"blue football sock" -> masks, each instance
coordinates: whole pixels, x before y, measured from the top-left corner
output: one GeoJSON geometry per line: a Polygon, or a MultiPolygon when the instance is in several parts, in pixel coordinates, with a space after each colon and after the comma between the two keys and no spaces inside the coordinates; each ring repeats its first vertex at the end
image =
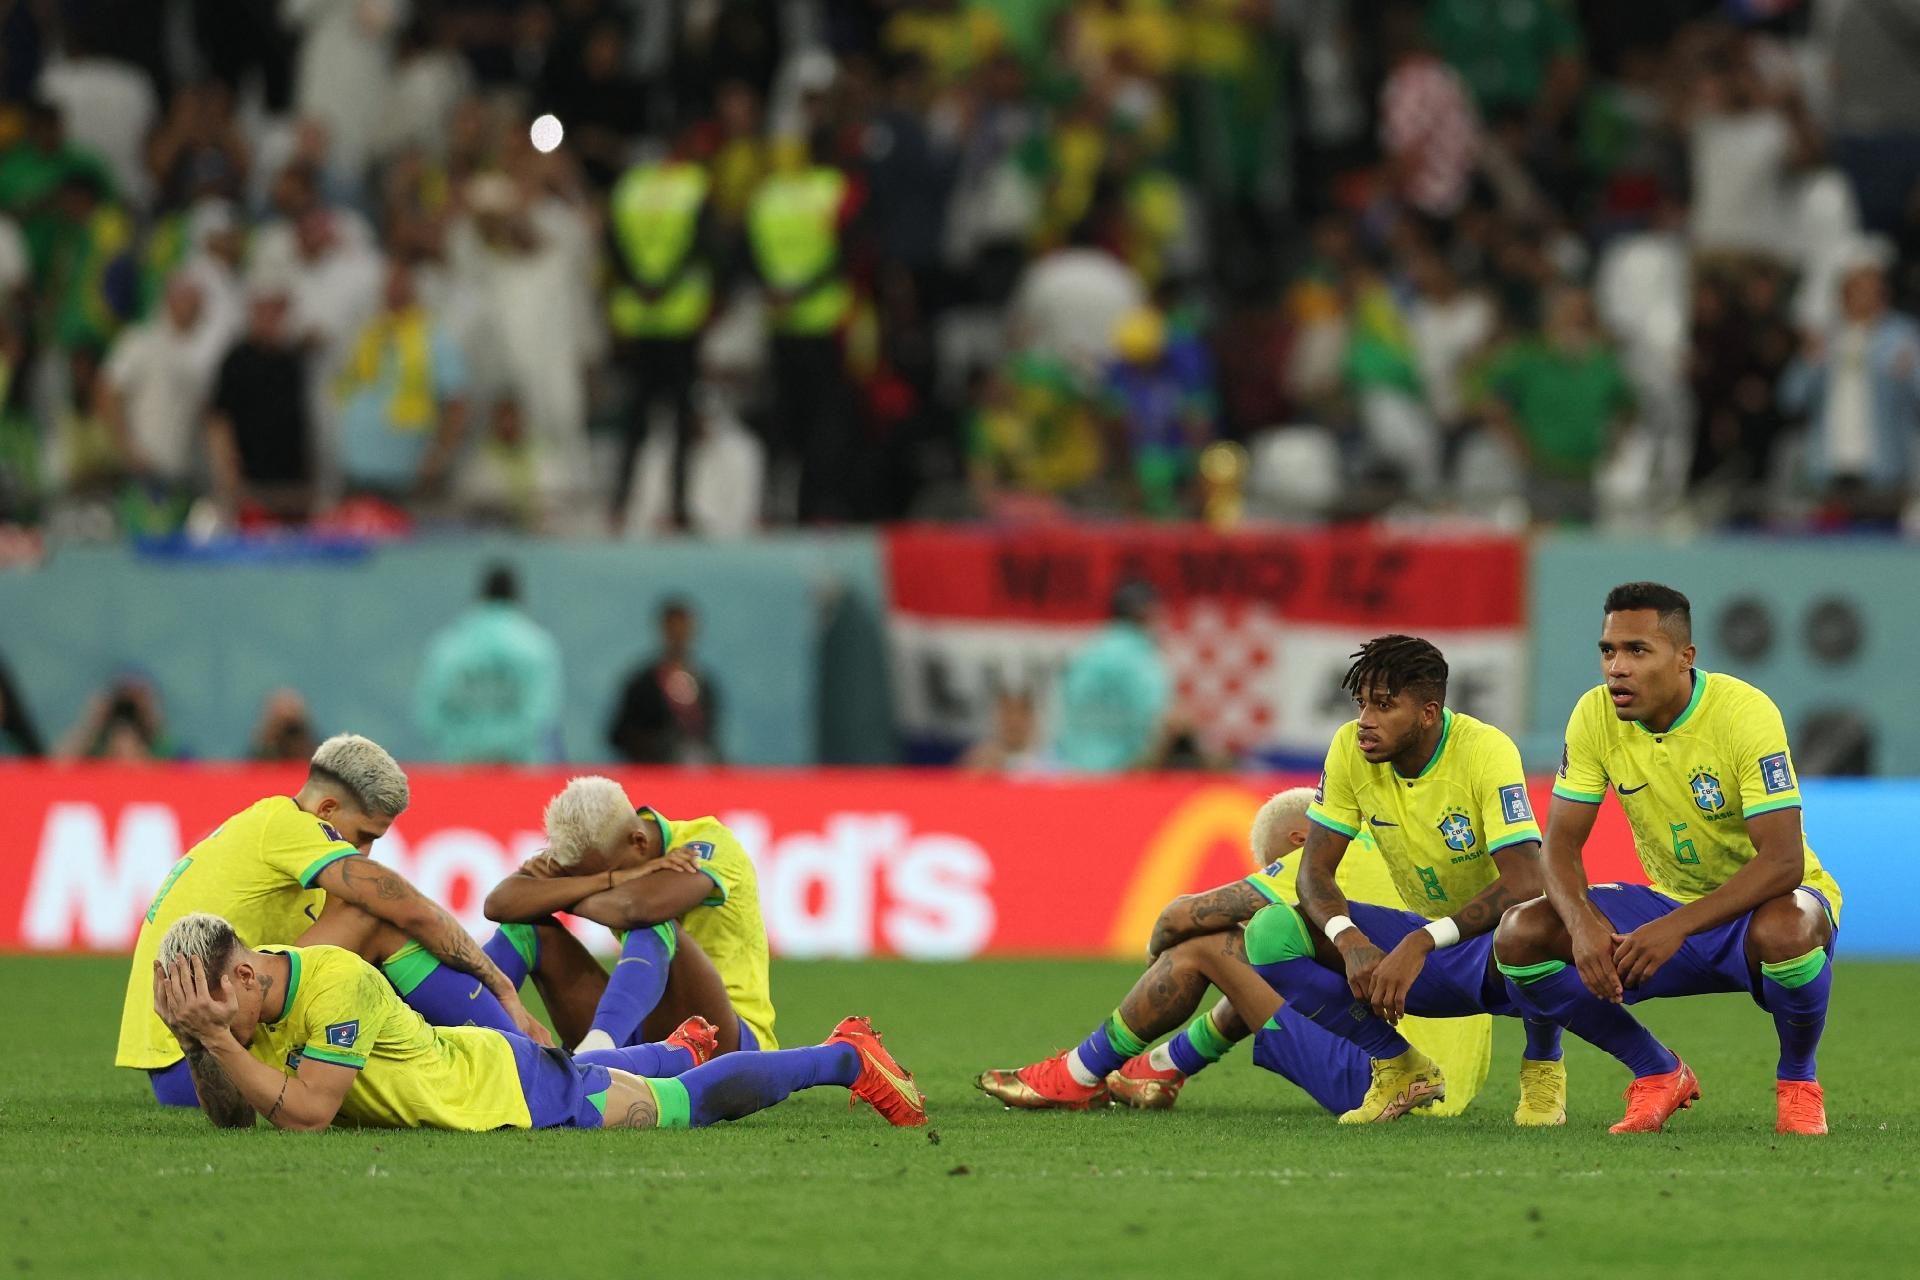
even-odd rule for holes
{"type": "Polygon", "coordinates": [[[830,1044],[802,1048],[723,1056],[690,1071],[677,1079],[688,1097],[688,1124],[696,1128],[748,1115],[774,1105],[798,1090],[824,1085],[851,1087],[861,1073],[860,1053],[848,1044],[830,1044]]]}
{"type": "Polygon", "coordinates": [[[1531,1016],[1551,1020],[1623,1062],[1637,1077],[1662,1074],[1676,1069],[1679,1060],[1620,1005],[1594,997],[1571,965],[1548,962],[1548,966],[1531,966],[1519,971],[1501,966],[1512,999],[1531,1016]],[[1525,975],[1521,981],[1514,978],[1517,971],[1525,975]]]}
{"type": "Polygon", "coordinates": [[[1185,1075],[1190,1077],[1224,1056],[1233,1046],[1233,1042],[1220,1035],[1212,1021],[1211,1014],[1203,1011],[1167,1043],[1167,1051],[1175,1067],[1185,1075]]]}
{"type": "Polygon", "coordinates": [[[1107,1074],[1118,1069],[1125,1061],[1146,1049],[1146,1044],[1128,1028],[1120,1013],[1117,1009],[1107,1021],[1097,1028],[1077,1049],[1081,1065],[1098,1080],[1103,1080],[1107,1074]]]}
{"type": "Polygon", "coordinates": [[[1533,1016],[1523,1018],[1526,1042],[1523,1058],[1534,1061],[1559,1061],[1563,1058],[1562,1039],[1562,1027],[1548,1018],[1533,1016]]]}
{"type": "Polygon", "coordinates": [[[1306,957],[1298,957],[1253,967],[1284,998],[1289,1006],[1322,1028],[1353,1043],[1375,1059],[1397,1058],[1412,1047],[1394,1028],[1353,997],[1345,977],[1306,957]]]}
{"type": "Polygon", "coordinates": [[[528,975],[538,964],[538,935],[533,925],[510,923],[499,926],[483,947],[483,951],[503,973],[511,986],[518,990],[524,983],[528,975]]]}
{"type": "Polygon", "coordinates": [[[168,1068],[148,1071],[151,1085],[157,1101],[163,1106],[195,1108],[199,1106],[199,1100],[187,1061],[183,1058],[168,1068]]]}
{"type": "Polygon", "coordinates": [[[577,1062],[614,1068],[645,1077],[664,1078],[679,1077],[696,1066],[691,1050],[661,1042],[587,1051],[572,1055],[577,1062]]]}
{"type": "Polygon", "coordinates": [[[380,966],[395,989],[431,1026],[482,1026],[518,1035],[522,1034],[496,997],[473,976],[444,966],[416,943],[409,942],[380,966]]]}
{"type": "Polygon", "coordinates": [[[603,1032],[618,1046],[625,1046],[636,1040],[642,1023],[658,1004],[666,985],[675,947],[672,923],[633,930],[628,933],[618,960],[593,1017],[592,1030],[603,1032]]]}
{"type": "Polygon", "coordinates": [[[1824,1029],[1832,982],[1832,970],[1823,948],[1792,961],[1761,965],[1763,994],[1767,1009],[1773,1014],[1781,1048],[1776,1077],[1781,1080],[1816,1081],[1816,1051],[1824,1029]]]}

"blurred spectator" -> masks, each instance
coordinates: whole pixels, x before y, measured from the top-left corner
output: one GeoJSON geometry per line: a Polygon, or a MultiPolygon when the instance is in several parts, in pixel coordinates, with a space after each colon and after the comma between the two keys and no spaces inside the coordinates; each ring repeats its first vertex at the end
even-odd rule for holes
{"type": "Polygon", "coordinates": [[[1561,285],[1548,298],[1546,327],[1538,337],[1514,341],[1496,355],[1487,376],[1493,418],[1528,464],[1528,493],[1537,519],[1590,521],[1594,506],[1593,482],[1632,406],[1630,390],[1616,360],[1595,327],[1591,298],[1585,289],[1561,285]]]}
{"type": "Polygon", "coordinates": [[[231,90],[217,80],[177,89],[163,122],[146,142],[145,160],[154,182],[156,208],[164,211],[183,210],[204,199],[235,200],[243,197],[251,153],[233,111],[231,90]]]}
{"type": "Polygon", "coordinates": [[[1130,469],[1129,481],[1141,512],[1160,519],[1191,512],[1197,454],[1212,438],[1217,411],[1209,358],[1202,343],[1189,327],[1148,306],[1130,314],[1115,328],[1114,343],[1117,357],[1105,372],[1100,401],[1110,421],[1110,435],[1118,442],[1130,469]]]}
{"type": "Polygon", "coordinates": [[[270,693],[263,704],[259,721],[249,741],[247,758],[254,761],[303,762],[310,760],[319,742],[313,730],[306,701],[299,692],[290,688],[279,688],[270,693]]]}
{"type": "Polygon", "coordinates": [[[0,661],[0,756],[7,756],[32,758],[41,756],[45,750],[40,737],[10,670],[0,661]]]}
{"type": "Polygon", "coordinates": [[[1852,0],[1816,7],[1816,19],[1830,19],[1828,76],[1832,87],[1832,152],[1851,182],[1864,226],[1870,231],[1891,234],[1910,218],[1920,177],[1920,59],[1914,43],[1915,21],[1920,14],[1912,0],[1852,0]]]}
{"type": "Polygon", "coordinates": [[[76,496],[95,497],[103,495],[128,473],[128,460],[111,422],[100,410],[104,397],[100,350],[84,343],[69,350],[66,362],[67,401],[56,410],[46,467],[50,481],[76,496]]]}
{"type": "Polygon", "coordinates": [[[1429,411],[1440,426],[1452,432],[1462,424],[1467,408],[1465,381],[1470,367],[1495,336],[1499,318],[1496,306],[1483,291],[1465,286],[1449,261],[1436,252],[1421,251],[1414,254],[1408,268],[1414,295],[1408,307],[1407,326],[1419,379],[1429,411]]]}
{"type": "Polygon", "coordinates": [[[1695,285],[1690,369],[1696,428],[1689,479],[1697,493],[1725,498],[1735,504],[1740,516],[1755,517],[1754,501],[1766,479],[1784,421],[1775,389],[1794,352],[1795,340],[1787,322],[1778,272],[1758,269],[1744,276],[1706,275],[1695,285]]]}
{"type": "Polygon", "coordinates": [[[658,617],[661,639],[660,651],[637,667],[627,679],[608,732],[608,741],[624,760],[645,764],[697,765],[722,763],[719,741],[720,690],[711,675],[695,667],[691,655],[698,622],[689,604],[673,598],[662,605],[658,617]]]}
{"type": "Polygon", "coordinates": [[[323,121],[332,139],[329,172],[355,190],[364,178],[366,165],[384,125],[395,44],[408,0],[280,0],[280,17],[300,33],[294,84],[294,106],[298,115],[323,121]]]}
{"type": "Polygon", "coordinates": [[[1113,336],[1120,321],[1147,303],[1146,291],[1137,274],[1096,243],[1095,229],[1085,222],[1074,229],[1067,246],[1040,257],[1027,270],[1016,289],[1009,320],[1013,346],[1057,357],[1085,376],[1092,376],[1113,358],[1113,336]]]}
{"type": "Polygon", "coordinates": [[[199,442],[201,421],[221,353],[218,334],[212,334],[199,285],[182,273],[169,282],[159,315],[122,333],[108,355],[101,387],[101,413],[114,435],[125,468],[148,485],[176,492],[188,491],[199,473],[199,442]]]}
{"type": "Polygon", "coordinates": [[[1819,148],[1798,92],[1783,69],[1761,67],[1753,37],[1730,37],[1709,44],[1693,82],[1680,90],[1687,96],[1694,245],[1702,253],[1746,253],[1798,260],[1787,179],[1812,162],[1819,148]]]}
{"type": "Polygon", "coordinates": [[[776,143],[773,169],[759,188],[748,211],[747,234],[753,266],[768,296],[775,438],[781,450],[798,457],[800,475],[798,517],[804,522],[844,520],[851,515],[852,392],[847,375],[841,336],[851,317],[856,298],[848,273],[846,228],[857,206],[858,195],[844,171],[814,155],[807,140],[789,136],[776,143]]]}
{"type": "Polygon", "coordinates": [[[999,692],[995,699],[993,726],[988,736],[971,746],[957,761],[958,768],[979,773],[1023,773],[1040,769],[1043,759],[1038,738],[1035,708],[1033,695],[1024,689],[999,692]]]}
{"type": "Polygon", "coordinates": [[[56,745],[53,755],[62,760],[89,759],[125,763],[151,763],[181,758],[182,754],[167,734],[164,713],[158,692],[144,672],[131,668],[116,676],[108,688],[91,696],[81,718],[56,745]]]}
{"type": "Polygon", "coordinates": [[[765,492],[766,459],[764,446],[738,413],[739,390],[726,382],[710,378],[695,386],[692,396],[693,434],[683,447],[662,431],[651,432],[639,456],[637,499],[628,527],[652,531],[686,529],[706,537],[740,537],[752,533],[760,524],[765,492]],[[682,505],[676,514],[672,497],[677,478],[683,487],[682,505]]]}
{"type": "Polygon", "coordinates": [[[301,519],[311,510],[314,469],[307,360],[289,328],[290,303],[284,288],[269,284],[258,287],[249,306],[249,329],[223,360],[217,375],[208,422],[209,461],[215,492],[231,512],[256,512],[270,519],[301,519]]]}
{"type": "Polygon", "coordinates": [[[624,23],[610,12],[595,19],[587,28],[576,57],[547,68],[549,82],[543,98],[564,123],[569,147],[580,156],[585,174],[597,189],[607,190],[626,167],[632,145],[647,127],[647,86],[625,68],[627,37],[624,23]]]}
{"type": "Polygon", "coordinates": [[[363,325],[335,379],[341,469],[349,491],[400,501],[417,500],[441,492],[460,447],[466,423],[468,378],[465,357],[439,318],[421,302],[412,265],[397,257],[388,262],[381,310],[363,325]]]}
{"type": "Polygon", "coordinates": [[[534,763],[559,755],[558,722],[563,688],[561,656],[554,638],[522,611],[517,577],[509,567],[498,565],[486,571],[479,602],[429,639],[416,693],[416,718],[434,760],[461,763],[534,763]]]}
{"type": "Polygon", "coordinates": [[[992,376],[973,413],[969,434],[969,476],[977,506],[992,513],[1005,493],[1074,500],[1101,477],[1105,454],[1093,410],[1065,361],[1037,351],[1015,355],[992,376]]]}
{"type": "Polygon", "coordinates": [[[1159,752],[1171,703],[1171,679],[1148,625],[1156,597],[1145,583],[1133,582],[1119,586],[1113,597],[1110,623],[1069,660],[1060,678],[1049,758],[1065,769],[1108,774],[1143,767],[1159,752]]]}
{"type": "Polygon", "coordinates": [[[538,528],[544,512],[551,508],[551,499],[543,492],[533,449],[527,438],[519,402],[510,395],[497,396],[487,414],[485,432],[459,468],[455,483],[455,506],[468,519],[477,523],[530,531],[538,528]]]}
{"type": "Polygon", "coordinates": [[[1483,112],[1526,112],[1535,131],[1548,134],[1558,129],[1574,106],[1584,78],[1581,35],[1570,0],[1432,0],[1425,13],[1434,49],[1461,74],[1483,112]]]}
{"type": "Polygon", "coordinates": [[[668,528],[687,527],[689,457],[695,428],[692,401],[699,338],[714,310],[715,244],[708,204],[712,178],[691,152],[691,138],[684,135],[680,144],[665,157],[640,163],[621,176],[608,200],[615,280],[608,299],[610,329],[618,355],[632,376],[634,399],[627,421],[613,497],[614,524],[620,524],[631,486],[634,462],[642,442],[662,434],[670,478],[668,528]],[[667,432],[656,433],[656,411],[664,406],[672,416],[667,432]]]}
{"type": "Polygon", "coordinates": [[[1786,371],[1780,393],[1787,412],[1807,417],[1811,427],[1805,460],[1806,475],[1841,520],[1883,524],[1897,517],[1909,484],[1916,441],[1920,441],[1920,324],[1890,308],[1883,254],[1863,246],[1841,279],[1841,320],[1828,333],[1810,335],[1805,348],[1786,371]]]}
{"type": "Polygon", "coordinates": [[[64,121],[66,135],[77,145],[103,158],[116,190],[132,207],[145,209],[151,195],[146,156],[147,138],[159,118],[159,104],[150,78],[132,65],[98,53],[85,39],[77,40],[70,33],[66,55],[49,62],[42,71],[39,89],[41,97],[59,109],[64,121]]]}
{"type": "Polygon", "coordinates": [[[135,272],[130,268],[135,226],[125,210],[110,200],[107,177],[95,168],[81,164],[66,171],[53,197],[51,223],[46,229],[46,260],[41,274],[38,301],[42,312],[41,335],[55,346],[68,349],[84,345],[107,346],[136,305],[135,272]]]}
{"type": "Polygon", "coordinates": [[[1429,218],[1445,219],[1458,212],[1465,201],[1478,158],[1480,124],[1465,85],[1458,74],[1427,49],[1418,9],[1404,3],[1388,9],[1382,34],[1392,67],[1381,89],[1380,128],[1388,188],[1410,208],[1429,218]]]}

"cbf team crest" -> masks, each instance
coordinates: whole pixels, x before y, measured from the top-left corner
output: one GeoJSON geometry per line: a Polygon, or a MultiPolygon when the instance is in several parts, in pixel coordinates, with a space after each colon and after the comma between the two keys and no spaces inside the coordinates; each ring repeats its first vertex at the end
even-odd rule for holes
{"type": "Polygon", "coordinates": [[[1703,768],[1699,768],[1694,771],[1690,786],[1696,806],[1704,812],[1711,814],[1723,809],[1727,803],[1723,787],[1715,775],[1703,768]]]}
{"type": "Polygon", "coordinates": [[[1463,811],[1456,809],[1449,811],[1437,825],[1437,829],[1443,836],[1448,847],[1456,852],[1466,852],[1475,846],[1477,839],[1470,817],[1463,811]]]}

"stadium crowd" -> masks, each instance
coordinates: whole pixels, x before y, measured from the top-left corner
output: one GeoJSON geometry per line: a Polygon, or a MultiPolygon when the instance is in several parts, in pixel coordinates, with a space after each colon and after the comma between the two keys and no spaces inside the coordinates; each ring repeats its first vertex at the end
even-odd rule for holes
{"type": "Polygon", "coordinates": [[[481,523],[539,531],[733,534],[772,524],[1097,513],[1158,518],[1461,512],[1539,521],[1892,527],[1909,507],[1920,406],[1920,19],[1909,0],[1438,0],[1402,7],[1331,0],[248,0],[24,0],[0,10],[0,520],[87,538],[299,524],[371,532],[481,523]],[[565,140],[543,152],[528,125],[550,112],[565,140]]]}

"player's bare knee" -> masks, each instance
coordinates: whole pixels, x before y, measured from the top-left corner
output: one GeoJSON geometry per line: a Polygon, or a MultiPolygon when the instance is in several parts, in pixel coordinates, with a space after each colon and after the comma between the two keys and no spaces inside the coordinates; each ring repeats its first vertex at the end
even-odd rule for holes
{"type": "Polygon", "coordinates": [[[1795,959],[1826,946],[1831,939],[1831,922],[1814,899],[1796,891],[1764,903],[1753,912],[1748,931],[1748,950],[1754,961],[1764,964],[1775,964],[1795,959]]]}
{"type": "Polygon", "coordinates": [[[1494,951],[1497,961],[1502,965],[1519,966],[1539,964],[1555,958],[1553,943],[1560,929],[1560,922],[1550,903],[1543,897],[1508,908],[1496,928],[1494,951]]]}

